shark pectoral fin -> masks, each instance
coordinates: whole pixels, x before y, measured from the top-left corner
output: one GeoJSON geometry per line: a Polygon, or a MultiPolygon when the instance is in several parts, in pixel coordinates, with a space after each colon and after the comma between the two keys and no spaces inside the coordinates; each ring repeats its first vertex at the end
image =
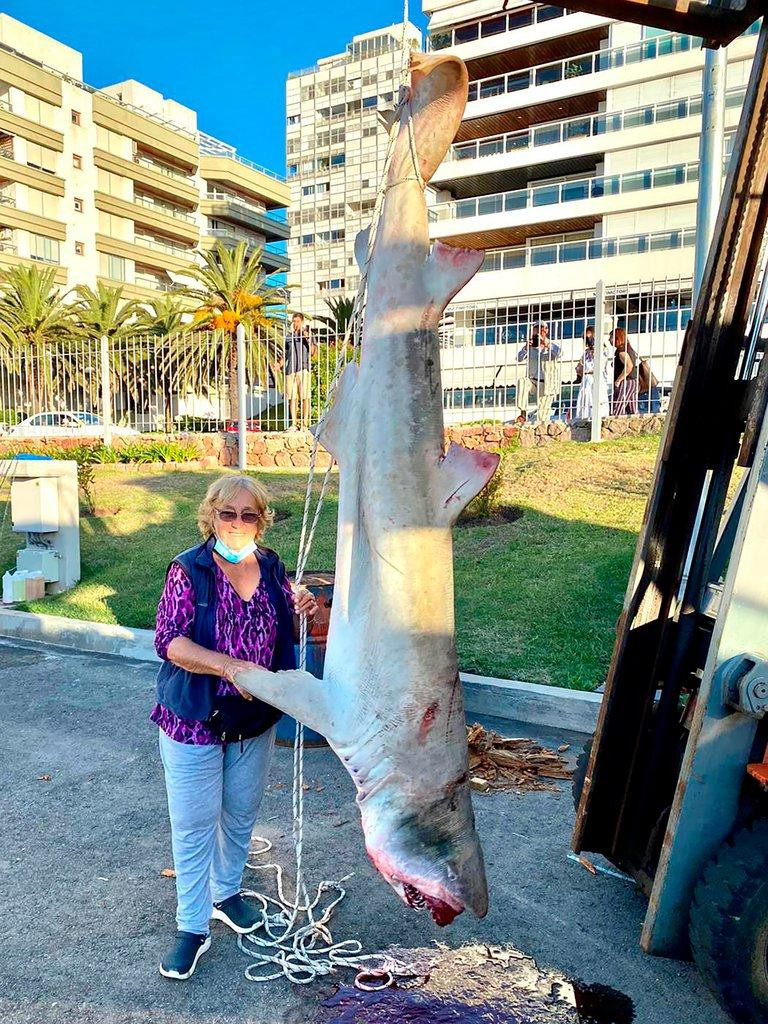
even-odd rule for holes
{"type": "Polygon", "coordinates": [[[361,273],[365,268],[368,252],[368,248],[371,228],[370,225],[359,232],[355,239],[354,250],[355,258],[361,273]]]}
{"type": "Polygon", "coordinates": [[[428,295],[432,298],[438,319],[448,303],[459,290],[471,279],[481,266],[484,258],[484,252],[480,250],[454,247],[445,244],[438,240],[434,243],[426,265],[426,283],[428,295]]]}
{"type": "Polygon", "coordinates": [[[237,685],[246,690],[255,697],[290,715],[310,728],[331,739],[333,730],[329,696],[330,686],[308,672],[296,669],[274,672],[254,666],[254,668],[237,673],[236,678],[237,685]]]}
{"type": "Polygon", "coordinates": [[[339,461],[346,448],[345,437],[349,436],[348,432],[357,428],[353,424],[352,410],[358,367],[356,363],[350,361],[342,372],[334,393],[333,403],[312,430],[319,443],[339,461]]]}
{"type": "Polygon", "coordinates": [[[489,481],[498,467],[500,459],[499,455],[482,451],[474,451],[452,442],[439,465],[438,477],[439,483],[438,497],[439,501],[437,512],[438,522],[448,525],[452,525],[466,506],[482,489],[489,481]]]}

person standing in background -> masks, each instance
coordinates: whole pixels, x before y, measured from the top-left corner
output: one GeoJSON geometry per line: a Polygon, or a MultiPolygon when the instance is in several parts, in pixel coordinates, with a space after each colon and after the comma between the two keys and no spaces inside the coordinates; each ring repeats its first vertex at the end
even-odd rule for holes
{"type": "Polygon", "coordinates": [[[560,390],[560,368],[559,363],[560,347],[550,341],[548,324],[540,321],[535,324],[530,340],[518,351],[518,361],[527,360],[527,378],[520,380],[521,396],[524,400],[519,403],[522,412],[526,415],[531,388],[536,387],[536,421],[539,423],[550,422],[553,402],[560,390]]]}
{"type": "MultiPolygon", "coordinates": [[[[592,419],[594,378],[595,332],[593,327],[587,326],[584,337],[585,349],[582,359],[576,367],[576,373],[580,383],[576,404],[575,419],[592,419]]],[[[603,351],[602,377],[600,392],[600,416],[609,416],[610,405],[609,392],[609,380],[608,376],[610,357],[604,346],[603,351]]]]}
{"type": "Polygon", "coordinates": [[[626,415],[636,415],[638,411],[637,397],[638,359],[636,352],[627,342],[625,329],[619,327],[610,333],[609,339],[615,348],[613,402],[612,414],[617,416],[626,415]]]}
{"type": "Polygon", "coordinates": [[[311,379],[311,359],[316,350],[304,315],[298,312],[293,314],[291,321],[292,330],[286,337],[284,370],[285,380],[285,398],[289,405],[290,422],[289,430],[307,429],[310,423],[311,379]]]}

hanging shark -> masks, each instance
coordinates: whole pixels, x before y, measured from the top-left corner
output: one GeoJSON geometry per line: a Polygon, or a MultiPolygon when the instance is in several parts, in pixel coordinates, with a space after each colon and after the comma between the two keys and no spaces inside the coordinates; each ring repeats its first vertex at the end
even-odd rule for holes
{"type": "Polygon", "coordinates": [[[447,303],[481,266],[483,252],[429,243],[425,187],[454,138],[467,100],[468,76],[463,62],[451,55],[414,56],[409,95],[392,130],[396,133],[377,230],[360,232],[355,246],[358,262],[369,270],[360,363],[345,366],[332,406],[315,429],[319,441],[335,456],[340,470],[335,584],[323,680],[301,671],[274,673],[256,668],[238,673],[237,684],[324,735],[354,780],[368,854],[379,871],[409,906],[428,910],[439,925],[448,924],[468,906],[479,918],[487,914],[487,883],[470,797],[465,717],[454,636],[452,527],[462,509],[486,485],[498,466],[498,456],[452,444],[444,454],[438,325],[447,303]]]}

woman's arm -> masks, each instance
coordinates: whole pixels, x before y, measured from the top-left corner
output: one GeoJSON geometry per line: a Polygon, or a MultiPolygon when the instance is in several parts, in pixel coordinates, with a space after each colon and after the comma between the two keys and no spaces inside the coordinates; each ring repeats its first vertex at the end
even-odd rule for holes
{"type": "Polygon", "coordinates": [[[185,636],[176,636],[169,644],[167,650],[167,660],[188,671],[196,674],[211,675],[225,678],[236,687],[243,697],[250,700],[253,696],[238,687],[234,679],[235,673],[247,669],[252,669],[254,664],[236,659],[224,654],[204,647],[185,636]]]}

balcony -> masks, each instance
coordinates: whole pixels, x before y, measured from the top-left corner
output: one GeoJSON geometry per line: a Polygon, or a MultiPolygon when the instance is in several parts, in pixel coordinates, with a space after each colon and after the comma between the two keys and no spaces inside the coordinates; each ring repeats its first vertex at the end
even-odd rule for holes
{"type": "MultiPolygon", "coordinates": [[[[688,127],[679,122],[701,116],[701,94],[695,96],[664,101],[628,109],[584,115],[537,124],[524,129],[453,144],[433,178],[434,185],[451,183],[460,187],[461,181],[478,192],[477,175],[491,175],[490,186],[504,189],[503,172],[535,163],[552,162],[587,155],[599,155],[615,148],[626,149],[696,134],[699,129],[698,122],[692,120],[688,127]],[[671,123],[675,124],[670,130],[662,127],[671,123]]],[[[745,95],[744,87],[735,87],[726,93],[726,109],[733,112],[729,120],[735,123],[745,95]]]]}
{"type": "Polygon", "coordinates": [[[133,197],[135,203],[161,215],[168,216],[186,223],[195,224],[196,220],[194,215],[183,209],[163,202],[146,195],[137,194],[133,197]]]}
{"type": "Polygon", "coordinates": [[[152,236],[136,234],[134,238],[134,243],[138,246],[140,246],[164,253],[183,259],[189,260],[193,254],[189,248],[175,244],[175,243],[152,236]]]}
{"type": "Polygon", "coordinates": [[[463,243],[485,248],[489,245],[521,242],[538,225],[562,222],[561,230],[591,228],[604,214],[694,201],[697,196],[698,161],[670,166],[610,175],[595,176],[535,185],[522,189],[436,204],[428,209],[432,238],[455,238],[463,243]],[[636,196],[629,202],[626,197],[631,194],[636,196]]]}
{"type": "Polygon", "coordinates": [[[265,205],[255,200],[250,200],[235,193],[219,189],[209,189],[201,205],[201,209],[203,213],[214,218],[228,220],[256,229],[268,241],[275,241],[287,239],[290,232],[287,224],[273,215],[267,213],[265,205]]]}
{"type": "Polygon", "coordinates": [[[127,159],[98,148],[93,149],[95,167],[132,179],[139,187],[168,198],[192,206],[197,206],[199,199],[199,191],[196,182],[181,172],[169,172],[168,166],[139,155],[132,159],[127,159]]]}
{"type": "Polygon", "coordinates": [[[553,57],[573,40],[584,34],[590,35],[589,44],[597,43],[605,34],[612,19],[603,16],[568,10],[550,5],[539,5],[506,12],[502,11],[458,25],[439,26],[432,29],[427,38],[427,49],[431,52],[439,52],[449,48],[469,65],[470,75],[497,70],[500,54],[517,59],[540,60],[553,57]]]}
{"type": "Polygon", "coordinates": [[[192,184],[194,184],[194,177],[171,165],[158,161],[140,153],[136,153],[133,158],[134,162],[155,172],[174,179],[192,184]]]}
{"type": "MultiPolygon", "coordinates": [[[[704,59],[699,40],[694,37],[672,33],[608,49],[597,49],[555,61],[524,68],[470,82],[467,106],[461,131],[464,138],[485,134],[482,128],[487,127],[489,134],[498,130],[492,120],[507,112],[515,110],[528,111],[528,124],[543,120],[530,108],[569,101],[586,93],[599,94],[606,89],[635,84],[661,74],[670,75],[683,73],[702,67],[704,59]],[[475,119],[485,119],[487,124],[471,125],[475,119]],[[664,68],[658,68],[655,62],[664,58],[664,68]]],[[[754,26],[728,48],[729,61],[748,59],[754,49],[754,26]]]]}

